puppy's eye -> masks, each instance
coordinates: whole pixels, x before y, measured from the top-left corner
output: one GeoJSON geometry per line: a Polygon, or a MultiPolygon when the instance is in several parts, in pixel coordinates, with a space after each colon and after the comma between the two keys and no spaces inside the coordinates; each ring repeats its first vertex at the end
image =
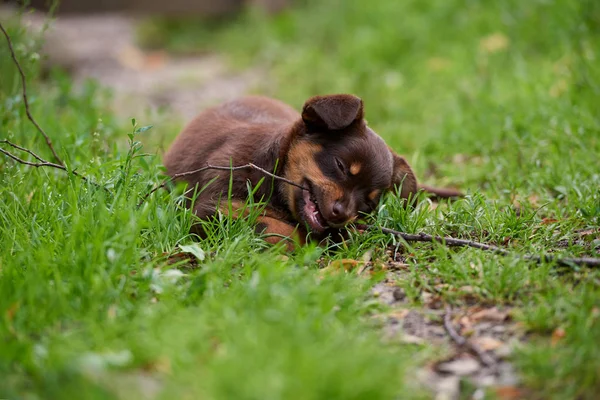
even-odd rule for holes
{"type": "Polygon", "coordinates": [[[345,173],[345,168],[342,162],[337,158],[335,158],[335,159],[337,166],[342,173],[345,173]]]}

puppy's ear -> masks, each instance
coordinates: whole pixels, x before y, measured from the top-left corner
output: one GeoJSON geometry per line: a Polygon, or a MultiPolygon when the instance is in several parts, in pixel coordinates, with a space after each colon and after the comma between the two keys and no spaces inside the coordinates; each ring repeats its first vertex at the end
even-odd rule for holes
{"type": "Polygon", "coordinates": [[[346,128],[355,121],[363,118],[363,103],[360,98],[352,95],[344,94],[338,95],[316,96],[306,101],[303,108],[302,117],[306,125],[317,129],[338,130],[346,128]]]}
{"type": "Polygon", "coordinates": [[[397,193],[402,199],[408,199],[410,195],[412,201],[418,190],[417,180],[411,168],[403,157],[396,154],[392,150],[393,162],[393,171],[391,189],[393,191],[400,189],[399,193],[397,193]]]}

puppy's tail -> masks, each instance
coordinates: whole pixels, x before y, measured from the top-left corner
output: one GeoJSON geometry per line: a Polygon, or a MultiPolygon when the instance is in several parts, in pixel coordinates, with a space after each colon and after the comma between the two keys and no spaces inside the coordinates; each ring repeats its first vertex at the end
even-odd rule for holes
{"type": "Polygon", "coordinates": [[[431,195],[430,198],[435,201],[443,199],[456,199],[464,197],[463,193],[456,189],[448,188],[437,188],[422,184],[418,184],[418,189],[427,193],[431,195]]]}

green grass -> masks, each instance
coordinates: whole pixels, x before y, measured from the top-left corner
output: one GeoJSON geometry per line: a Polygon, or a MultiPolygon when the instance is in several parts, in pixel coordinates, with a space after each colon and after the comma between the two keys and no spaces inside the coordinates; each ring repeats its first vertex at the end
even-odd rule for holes
{"type": "MultiPolygon", "coordinates": [[[[194,245],[206,254],[195,270],[167,264],[166,255],[193,241],[187,233],[192,217],[177,207],[178,192],[159,192],[137,209],[139,197],[160,180],[160,157],[143,155],[128,139],[132,124],[110,116],[102,90],[92,83],[76,95],[67,77],[57,73],[44,85],[37,80],[36,44],[13,24],[11,31],[30,78],[32,109],[70,166],[111,188],[109,193],[55,170],[26,168],[1,158],[0,165],[0,355],[0,397],[99,398],[136,397],[142,386],[158,385],[164,398],[427,398],[427,394],[414,385],[413,373],[437,351],[430,345],[416,347],[382,342],[379,328],[370,321],[373,304],[365,299],[372,280],[345,274],[322,275],[317,268],[329,259],[359,258],[369,251],[381,261],[391,238],[376,232],[357,236],[346,247],[330,253],[311,245],[286,258],[281,247],[269,248],[253,232],[248,221],[215,220],[210,239],[194,245]]],[[[419,177],[430,184],[459,186],[470,194],[464,200],[432,210],[424,201],[414,210],[405,211],[395,198],[386,198],[372,222],[405,231],[447,235],[500,244],[519,254],[548,252],[576,256],[598,256],[600,219],[600,63],[600,8],[595,1],[369,1],[303,1],[294,9],[271,19],[250,13],[212,30],[195,22],[156,25],[164,44],[178,49],[226,51],[237,66],[257,65],[266,70],[269,82],[255,91],[276,96],[298,107],[311,94],[346,91],[362,96],[370,125],[411,162],[419,177]],[[596,229],[596,234],[582,236],[577,232],[596,229]]],[[[444,300],[459,307],[467,302],[459,289],[469,285],[479,303],[512,305],[529,338],[513,358],[530,398],[593,398],[600,389],[600,271],[575,266],[533,265],[512,257],[503,258],[471,249],[448,249],[438,245],[412,244],[404,254],[413,267],[400,284],[418,308],[422,291],[438,292],[444,300]],[[550,336],[558,327],[565,330],[564,338],[552,346],[550,336]]],[[[48,155],[43,141],[25,118],[16,75],[5,46],[0,46],[0,135],[48,155]]],[[[153,130],[135,134],[132,140],[144,142],[153,130]]]]}

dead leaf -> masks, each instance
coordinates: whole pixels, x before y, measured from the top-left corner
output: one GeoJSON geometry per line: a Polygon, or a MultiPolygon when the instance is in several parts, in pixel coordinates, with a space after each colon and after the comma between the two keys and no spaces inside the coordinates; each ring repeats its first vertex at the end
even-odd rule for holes
{"type": "Polygon", "coordinates": [[[548,218],[543,218],[541,224],[543,225],[547,225],[559,222],[559,220],[552,218],[550,218],[546,217],[548,218]]]}
{"type": "Polygon", "coordinates": [[[398,320],[401,320],[405,318],[410,312],[410,310],[406,309],[400,309],[402,310],[397,310],[388,314],[389,317],[394,318],[398,320]]]}
{"type": "Polygon", "coordinates": [[[495,393],[498,398],[502,400],[515,400],[524,398],[525,393],[520,389],[514,386],[503,386],[495,388],[495,393]]]}
{"type": "Polygon", "coordinates": [[[155,360],[151,361],[141,367],[147,371],[154,371],[159,372],[165,374],[171,374],[171,362],[169,358],[165,356],[161,356],[155,360]]]}
{"type": "Polygon", "coordinates": [[[410,265],[405,263],[393,261],[389,261],[387,265],[388,265],[388,269],[393,270],[404,270],[409,269],[410,265]]]}
{"type": "Polygon", "coordinates": [[[481,39],[479,45],[480,50],[486,53],[492,54],[504,50],[508,47],[510,42],[508,37],[501,32],[497,32],[487,36],[481,39]]]}
{"type": "Polygon", "coordinates": [[[554,347],[564,338],[566,334],[565,330],[561,327],[558,327],[553,331],[551,339],[551,346],[554,347]]]}
{"type": "Polygon", "coordinates": [[[600,229],[587,229],[579,231],[576,232],[577,236],[578,236],[582,238],[587,238],[589,237],[594,238],[598,236],[600,236],[600,229]]]}
{"type": "Polygon", "coordinates": [[[490,336],[480,336],[482,337],[473,338],[473,343],[477,345],[481,350],[488,351],[495,350],[499,348],[504,345],[504,343],[490,336]]]}
{"type": "Polygon", "coordinates": [[[11,321],[13,320],[16,313],[20,306],[20,303],[18,302],[13,302],[6,311],[6,316],[9,321],[11,321]]]}
{"type": "Polygon", "coordinates": [[[365,252],[362,257],[362,262],[366,264],[372,260],[373,250],[369,250],[365,252]]]}
{"type": "Polygon", "coordinates": [[[168,258],[166,260],[168,265],[179,264],[184,265],[188,264],[193,266],[197,266],[197,260],[192,254],[183,252],[177,252],[175,253],[163,253],[163,256],[165,256],[168,258]]]}
{"type": "Polygon", "coordinates": [[[136,70],[141,70],[143,67],[145,58],[143,52],[138,48],[134,46],[129,45],[124,47],[118,55],[117,59],[121,66],[131,69],[136,70]]]}
{"type": "Polygon", "coordinates": [[[421,294],[421,300],[423,304],[428,304],[432,299],[434,294],[424,291],[421,294]]]}
{"type": "Polygon", "coordinates": [[[425,341],[423,338],[413,335],[407,334],[405,334],[401,336],[400,341],[401,342],[405,344],[415,344],[420,345],[425,343],[425,341]]]}
{"type": "Polygon", "coordinates": [[[466,316],[464,316],[460,318],[459,323],[461,325],[460,334],[463,336],[468,336],[472,335],[474,331],[473,326],[470,319],[466,316]]]}
{"type": "Polygon", "coordinates": [[[36,191],[35,189],[29,193],[26,197],[26,200],[27,204],[30,204],[32,198],[36,191]]]}
{"type": "Polygon", "coordinates": [[[358,266],[362,263],[358,261],[353,259],[342,259],[340,260],[334,260],[330,262],[327,268],[332,268],[332,269],[349,271],[354,269],[358,267],[358,266]]]}
{"type": "Polygon", "coordinates": [[[154,51],[149,53],[145,56],[145,66],[144,64],[145,69],[153,70],[158,69],[163,67],[168,59],[167,54],[163,49],[158,51],[154,51]]]}
{"type": "Polygon", "coordinates": [[[456,375],[463,376],[472,374],[480,370],[481,366],[476,360],[470,357],[463,357],[449,362],[445,362],[441,363],[436,366],[436,370],[440,372],[449,373],[456,375]]]}
{"type": "Polygon", "coordinates": [[[499,322],[505,321],[508,317],[508,312],[504,311],[500,311],[495,307],[491,307],[493,308],[484,309],[475,313],[470,316],[471,320],[476,321],[483,320],[499,322]]]}
{"type": "Polygon", "coordinates": [[[458,287],[458,291],[463,293],[466,294],[471,294],[475,293],[475,289],[471,286],[470,285],[466,285],[459,288],[458,287]]]}
{"type": "Polygon", "coordinates": [[[335,260],[331,261],[328,265],[320,270],[321,276],[343,272],[348,272],[356,268],[361,274],[363,272],[359,267],[363,265],[363,263],[359,261],[352,259],[342,259],[340,260],[335,260]]]}

